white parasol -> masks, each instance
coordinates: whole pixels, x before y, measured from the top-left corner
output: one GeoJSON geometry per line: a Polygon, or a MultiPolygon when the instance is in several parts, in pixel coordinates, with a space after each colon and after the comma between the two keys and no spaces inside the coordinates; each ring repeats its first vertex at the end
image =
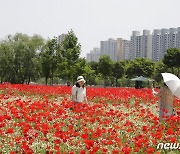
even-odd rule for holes
{"type": "Polygon", "coordinates": [[[169,73],[161,73],[163,77],[164,81],[169,88],[173,94],[174,95],[178,97],[180,100],[180,80],[176,75],[169,73]]]}

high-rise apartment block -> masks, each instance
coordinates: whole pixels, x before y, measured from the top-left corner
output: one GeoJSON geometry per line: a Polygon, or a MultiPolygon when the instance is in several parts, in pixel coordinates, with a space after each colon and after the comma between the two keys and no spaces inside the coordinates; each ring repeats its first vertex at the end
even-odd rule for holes
{"type": "Polygon", "coordinates": [[[127,59],[129,59],[129,55],[130,41],[126,40],[121,39],[123,38],[112,39],[111,38],[106,41],[101,41],[100,46],[100,51],[101,55],[107,55],[109,56],[111,60],[116,61],[127,59]]]}
{"type": "Polygon", "coordinates": [[[180,27],[177,28],[161,29],[154,29],[152,35],[149,30],[143,30],[143,34],[141,36],[140,31],[133,31],[130,40],[123,40],[122,38],[117,38],[116,40],[111,38],[106,41],[101,41],[100,44],[100,55],[107,55],[112,59],[110,60],[116,61],[128,59],[133,59],[142,57],[145,58],[150,59],[154,61],[158,61],[162,60],[168,48],[179,48],[180,50],[180,27]]]}
{"type": "Polygon", "coordinates": [[[121,59],[119,60],[129,60],[130,58],[130,41],[128,40],[122,40],[122,52],[123,54],[121,59]]]}
{"type": "Polygon", "coordinates": [[[100,54],[103,55],[108,55],[109,56],[111,60],[116,61],[117,61],[117,40],[115,40],[110,38],[106,41],[101,41],[100,44],[100,54]]]}
{"type": "Polygon", "coordinates": [[[168,48],[180,48],[180,27],[176,28],[164,29],[160,29],[162,30],[156,29],[154,30],[152,36],[152,59],[153,61],[157,61],[161,60],[164,56],[168,48]]]}
{"type": "Polygon", "coordinates": [[[62,34],[58,36],[58,44],[61,44],[62,42],[65,38],[65,36],[68,34],[62,34]]]}
{"type": "Polygon", "coordinates": [[[141,36],[139,31],[133,31],[132,34],[130,41],[130,59],[133,59],[137,58],[142,57],[150,59],[152,59],[152,35],[151,35],[149,30],[143,30],[143,36],[142,34],[141,36]]]}
{"type": "Polygon", "coordinates": [[[117,60],[120,61],[121,60],[125,60],[130,59],[130,53],[129,55],[130,47],[130,41],[128,40],[124,40],[121,38],[117,38],[117,60]]]}
{"type": "Polygon", "coordinates": [[[152,37],[152,59],[155,61],[159,61],[161,56],[160,53],[161,55],[161,30],[155,29],[152,37]]]}
{"type": "Polygon", "coordinates": [[[141,56],[141,50],[142,52],[141,45],[141,36],[139,31],[133,31],[132,34],[130,41],[130,59],[134,59],[141,56]]]}
{"type": "Polygon", "coordinates": [[[177,34],[177,38],[176,43],[177,41],[177,48],[180,48],[180,27],[178,27],[177,30],[178,30],[177,34]]]}
{"type": "Polygon", "coordinates": [[[100,49],[98,48],[93,48],[93,50],[89,51],[91,52],[87,54],[87,62],[93,62],[91,61],[98,62],[99,62],[100,54],[100,49]]]}

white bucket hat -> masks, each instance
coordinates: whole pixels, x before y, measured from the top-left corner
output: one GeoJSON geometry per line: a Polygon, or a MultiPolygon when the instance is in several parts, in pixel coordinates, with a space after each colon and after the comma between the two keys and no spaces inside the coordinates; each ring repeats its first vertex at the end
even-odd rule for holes
{"type": "Polygon", "coordinates": [[[83,79],[85,78],[82,76],[78,76],[77,78],[77,82],[85,81],[84,82],[84,83],[87,82],[83,79]]]}

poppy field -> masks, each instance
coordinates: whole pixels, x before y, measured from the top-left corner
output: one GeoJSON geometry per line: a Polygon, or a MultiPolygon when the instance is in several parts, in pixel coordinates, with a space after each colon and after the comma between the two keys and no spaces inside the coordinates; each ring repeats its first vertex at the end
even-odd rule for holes
{"type": "Polygon", "coordinates": [[[180,100],[176,98],[174,101],[174,107],[177,111],[177,115],[171,117],[166,121],[159,122],[158,115],[158,98],[152,95],[151,89],[117,88],[107,88],[87,87],[87,92],[88,104],[78,104],[74,105],[70,98],[71,91],[71,87],[63,86],[26,85],[14,84],[0,84],[0,153],[5,154],[25,153],[29,154],[33,153],[72,154],[104,154],[108,153],[117,154],[121,154],[148,153],[146,154],[180,153],[180,149],[174,148],[173,150],[169,149],[157,149],[158,143],[180,143],[180,100]]]}

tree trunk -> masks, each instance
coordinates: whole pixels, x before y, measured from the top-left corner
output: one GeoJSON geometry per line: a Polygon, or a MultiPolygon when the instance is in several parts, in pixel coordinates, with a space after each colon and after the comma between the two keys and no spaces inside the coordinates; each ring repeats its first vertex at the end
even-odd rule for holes
{"type": "Polygon", "coordinates": [[[30,74],[29,73],[28,80],[28,86],[30,84],[30,80],[31,80],[30,74]]]}
{"type": "Polygon", "coordinates": [[[55,84],[54,83],[54,69],[52,67],[52,72],[51,85],[55,84]]]}
{"type": "Polygon", "coordinates": [[[46,76],[45,79],[46,84],[47,86],[48,79],[46,76]]]}
{"type": "Polygon", "coordinates": [[[104,87],[106,87],[106,75],[104,78],[104,87]]]}
{"type": "Polygon", "coordinates": [[[117,86],[118,78],[116,78],[116,88],[117,86]]]}
{"type": "Polygon", "coordinates": [[[3,82],[3,78],[1,76],[1,85],[3,82]]]}

